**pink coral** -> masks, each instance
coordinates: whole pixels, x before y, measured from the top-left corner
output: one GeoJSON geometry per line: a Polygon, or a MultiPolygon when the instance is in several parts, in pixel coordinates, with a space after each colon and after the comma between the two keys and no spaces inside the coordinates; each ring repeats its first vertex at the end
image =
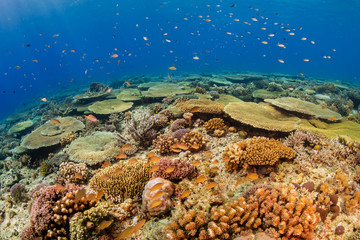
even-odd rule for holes
{"type": "Polygon", "coordinates": [[[175,120],[172,124],[170,128],[172,132],[173,131],[174,132],[180,129],[185,128],[185,126],[189,123],[184,119],[179,119],[175,120]]]}
{"type": "Polygon", "coordinates": [[[172,160],[168,158],[162,158],[155,164],[159,166],[159,170],[158,168],[153,174],[152,177],[159,177],[170,180],[171,181],[176,182],[180,181],[185,178],[191,179],[197,177],[198,173],[197,169],[189,163],[185,161],[179,159],[175,160],[172,160]],[[165,172],[165,170],[170,167],[174,167],[173,171],[169,173],[165,172]]]}
{"type": "Polygon", "coordinates": [[[149,181],[145,186],[142,197],[142,211],[147,212],[152,216],[158,216],[163,214],[170,210],[171,206],[171,202],[170,198],[173,194],[175,190],[175,185],[171,182],[162,178],[156,178],[149,181]],[[151,189],[158,184],[162,184],[160,188],[155,190],[151,189]],[[158,200],[161,201],[160,204],[156,204],[158,200]]]}
{"type": "Polygon", "coordinates": [[[188,129],[178,129],[180,130],[176,130],[172,135],[173,138],[180,139],[186,134],[190,132],[190,130],[188,129]]]}

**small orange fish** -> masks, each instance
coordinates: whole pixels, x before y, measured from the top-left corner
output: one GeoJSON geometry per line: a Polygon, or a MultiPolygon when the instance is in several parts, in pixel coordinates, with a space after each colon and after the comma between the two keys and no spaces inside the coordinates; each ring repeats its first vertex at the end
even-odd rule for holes
{"type": "Polygon", "coordinates": [[[216,159],[211,163],[214,164],[218,164],[218,160],[216,159]]]}
{"type": "Polygon", "coordinates": [[[201,183],[205,181],[206,179],[205,175],[202,175],[198,176],[195,180],[196,183],[201,183]]]}
{"type": "Polygon", "coordinates": [[[121,149],[124,151],[129,150],[134,146],[130,144],[126,144],[121,147],[121,149]]]}
{"type": "Polygon", "coordinates": [[[136,222],[138,223],[134,226],[133,233],[137,232],[145,223],[147,221],[144,219],[140,220],[142,221],[136,222]]]}
{"type": "Polygon", "coordinates": [[[248,174],[245,178],[245,180],[255,180],[259,178],[257,173],[252,173],[248,174]]]}
{"type": "Polygon", "coordinates": [[[76,195],[75,196],[74,202],[76,203],[79,202],[81,198],[85,196],[86,192],[86,189],[84,188],[82,189],[77,191],[76,195]]]}
{"type": "Polygon", "coordinates": [[[119,59],[117,62],[117,65],[119,65],[120,61],[119,59]]]}
{"type": "Polygon", "coordinates": [[[198,56],[194,56],[193,59],[195,60],[199,60],[199,57],[198,56]]]}
{"type": "Polygon", "coordinates": [[[111,58],[117,58],[118,56],[118,54],[114,54],[109,57],[111,58]]]}
{"type": "Polygon", "coordinates": [[[80,173],[76,173],[74,176],[75,179],[82,179],[83,175],[80,173]]]}
{"type": "Polygon", "coordinates": [[[119,168],[117,168],[114,172],[115,175],[119,174],[124,172],[123,169],[119,168]]]}
{"type": "Polygon", "coordinates": [[[191,164],[194,166],[198,166],[202,163],[198,160],[197,160],[191,164]]]}
{"type": "Polygon", "coordinates": [[[307,59],[303,59],[304,62],[309,62],[311,60],[307,59]]]}
{"type": "Polygon", "coordinates": [[[137,162],[137,159],[135,158],[133,158],[129,160],[128,163],[133,164],[137,162]]]}
{"type": "Polygon", "coordinates": [[[184,143],[179,143],[178,142],[177,147],[183,150],[187,150],[190,148],[184,143]]]}
{"type": "Polygon", "coordinates": [[[149,171],[149,173],[152,173],[158,170],[160,166],[156,165],[152,167],[149,171]]]}
{"type": "Polygon", "coordinates": [[[106,161],[102,164],[102,168],[105,168],[112,165],[110,162],[106,161]]]}
{"type": "Polygon", "coordinates": [[[85,73],[85,76],[87,74],[88,70],[86,69],[84,73],[85,73]]]}
{"type": "Polygon", "coordinates": [[[302,76],[303,76],[305,75],[301,72],[298,73],[302,76]]]}
{"type": "Polygon", "coordinates": [[[170,74],[166,74],[168,75],[168,79],[172,79],[171,78],[170,74]]]}
{"type": "Polygon", "coordinates": [[[190,147],[193,149],[197,150],[201,147],[197,144],[192,144],[190,147]]]}
{"type": "Polygon", "coordinates": [[[96,198],[98,200],[100,200],[104,194],[103,190],[99,190],[97,193],[96,198]]]}
{"type": "Polygon", "coordinates": [[[127,158],[127,156],[124,152],[120,152],[115,158],[119,160],[127,158]]]}
{"type": "Polygon", "coordinates": [[[50,121],[55,124],[57,125],[61,125],[61,122],[59,120],[52,118],[51,117],[50,121]]]}
{"type": "Polygon", "coordinates": [[[131,86],[131,83],[128,81],[123,81],[129,86],[131,86]]]}
{"type": "Polygon", "coordinates": [[[224,162],[227,162],[231,159],[228,157],[223,159],[224,162]]]}
{"type": "Polygon", "coordinates": [[[161,197],[164,193],[163,191],[159,191],[150,199],[153,200],[161,197]]]}
{"type": "Polygon", "coordinates": [[[16,69],[20,69],[22,67],[18,66],[13,67],[16,69]]]}
{"type": "Polygon", "coordinates": [[[97,120],[97,118],[91,114],[87,115],[88,116],[85,115],[86,120],[92,122],[96,122],[97,120]]]}
{"type": "Polygon", "coordinates": [[[91,193],[86,195],[86,200],[89,201],[95,201],[96,199],[96,194],[91,193]]]}
{"type": "Polygon", "coordinates": [[[200,108],[202,107],[197,106],[193,107],[190,111],[192,113],[198,112],[202,109],[200,108]]]}
{"type": "Polygon", "coordinates": [[[284,63],[284,60],[282,59],[277,59],[280,63],[284,63]]]}
{"type": "Polygon", "coordinates": [[[185,198],[189,196],[191,192],[187,190],[185,190],[180,196],[181,199],[185,198]]]}
{"type": "Polygon", "coordinates": [[[154,152],[150,152],[146,154],[146,157],[149,158],[153,157],[155,153],[154,152]]]}
{"type": "Polygon", "coordinates": [[[110,179],[111,178],[107,175],[105,174],[99,178],[101,179],[99,180],[106,181],[110,179]]]}
{"type": "Polygon", "coordinates": [[[65,187],[59,184],[60,185],[57,185],[53,188],[57,191],[61,191],[65,190],[65,187]]]}
{"type": "Polygon", "coordinates": [[[167,167],[164,172],[166,173],[170,173],[174,171],[175,169],[175,167],[173,167],[169,166],[171,167],[167,167]]]}
{"type": "Polygon", "coordinates": [[[47,102],[47,99],[45,98],[41,98],[40,101],[47,102]]]}
{"type": "Polygon", "coordinates": [[[171,70],[176,70],[177,68],[173,66],[172,66],[167,69],[171,70]]]}
{"type": "Polygon", "coordinates": [[[157,206],[159,206],[162,202],[162,200],[156,200],[152,202],[148,208],[150,210],[157,206]]]}
{"type": "Polygon", "coordinates": [[[32,61],[36,63],[38,63],[38,60],[34,59],[32,61]]]}
{"type": "Polygon", "coordinates": [[[324,109],[327,107],[323,106],[320,108],[324,109]]]}
{"type": "Polygon", "coordinates": [[[212,167],[210,170],[210,172],[215,172],[219,171],[219,168],[217,167],[212,167]]]}
{"type": "Polygon", "coordinates": [[[97,227],[96,229],[98,233],[99,232],[104,229],[108,228],[113,222],[112,220],[103,220],[97,227]]]}
{"type": "Polygon", "coordinates": [[[204,19],[205,22],[211,22],[211,19],[204,19]]]}
{"type": "Polygon", "coordinates": [[[104,92],[109,93],[113,90],[110,88],[109,88],[104,92]]]}
{"type": "Polygon", "coordinates": [[[72,53],[75,53],[75,50],[71,50],[72,53]]]}
{"type": "Polygon", "coordinates": [[[51,37],[59,37],[61,35],[57,34],[55,34],[51,37]]]}
{"type": "Polygon", "coordinates": [[[160,189],[163,185],[165,183],[158,183],[156,184],[151,188],[148,190],[153,191],[160,189]]]}
{"type": "Polygon", "coordinates": [[[243,181],[244,180],[241,179],[237,180],[237,181],[235,185],[235,187],[241,184],[243,181]]]}
{"type": "Polygon", "coordinates": [[[132,226],[127,228],[116,238],[114,239],[116,240],[124,239],[126,238],[132,234],[134,230],[134,226],[132,226]]]}
{"type": "Polygon", "coordinates": [[[334,117],[333,117],[329,120],[334,121],[337,119],[334,117]]]}
{"type": "Polygon", "coordinates": [[[149,162],[154,163],[155,163],[160,160],[160,157],[156,156],[154,156],[150,158],[149,161],[149,162]]]}
{"type": "Polygon", "coordinates": [[[212,182],[205,186],[206,189],[210,189],[214,188],[217,184],[216,182],[212,182]]]}

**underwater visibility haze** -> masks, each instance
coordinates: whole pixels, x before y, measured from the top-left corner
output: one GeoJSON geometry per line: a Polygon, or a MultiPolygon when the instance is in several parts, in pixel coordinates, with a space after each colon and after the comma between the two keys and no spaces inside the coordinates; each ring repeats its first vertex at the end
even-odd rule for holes
{"type": "Polygon", "coordinates": [[[360,239],[360,112],[360,34],[358,30],[360,1],[290,0],[259,1],[253,0],[170,0],[166,1],[136,0],[1,0],[0,5],[0,146],[0,239],[175,239],[360,239]]]}

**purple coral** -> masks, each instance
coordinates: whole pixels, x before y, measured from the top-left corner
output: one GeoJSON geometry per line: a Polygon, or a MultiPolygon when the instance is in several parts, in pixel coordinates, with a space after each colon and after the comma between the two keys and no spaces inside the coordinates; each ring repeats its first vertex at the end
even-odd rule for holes
{"type": "Polygon", "coordinates": [[[183,129],[188,123],[185,119],[181,118],[182,119],[178,119],[173,122],[170,128],[172,132],[173,131],[174,132],[180,129],[183,129]]]}
{"type": "Polygon", "coordinates": [[[190,130],[188,129],[178,129],[180,130],[176,130],[172,135],[173,138],[180,139],[186,134],[190,132],[190,130]]]}
{"type": "Polygon", "coordinates": [[[170,158],[162,158],[155,164],[159,166],[158,170],[155,171],[152,176],[154,178],[159,177],[170,180],[171,181],[176,182],[180,181],[185,178],[191,179],[197,177],[198,173],[197,169],[189,163],[185,161],[179,159],[175,160],[171,160],[170,158]],[[169,173],[165,172],[165,170],[169,167],[174,167],[173,171],[169,173]]]}

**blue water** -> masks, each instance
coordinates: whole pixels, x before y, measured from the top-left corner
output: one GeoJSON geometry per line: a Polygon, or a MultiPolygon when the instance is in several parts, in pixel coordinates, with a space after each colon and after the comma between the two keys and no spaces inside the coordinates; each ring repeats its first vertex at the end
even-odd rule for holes
{"type": "Polygon", "coordinates": [[[169,1],[129,0],[2,0],[0,4],[0,52],[0,100],[2,104],[1,119],[30,103],[35,103],[43,97],[50,98],[50,92],[65,91],[93,81],[112,81],[127,75],[157,74],[166,75],[170,72],[176,75],[187,73],[214,72],[235,72],[246,71],[267,73],[272,72],[298,75],[300,71],[309,77],[357,83],[360,78],[360,70],[358,60],[360,52],[360,33],[357,26],[360,21],[360,1],[319,1],[315,0],[281,1],[235,1],[195,0],[187,1],[173,0],[169,1]],[[170,66],[176,66],[176,71],[169,71],[170,66]],[[286,48],[277,47],[278,43],[284,44],[286,48]],[[114,53],[120,56],[116,58],[109,58],[114,53]],[[296,35],[289,35],[286,28],[296,35]],[[285,63],[280,63],[277,59],[283,59],[285,63]],[[325,60],[323,56],[332,56],[325,60]],[[193,60],[194,55],[200,60],[193,60]],[[261,44],[264,40],[269,44],[261,44]],[[267,36],[274,33],[274,37],[267,36]],[[309,63],[302,60],[309,59],[309,63]],[[307,40],[301,41],[304,36],[307,40]]]}

